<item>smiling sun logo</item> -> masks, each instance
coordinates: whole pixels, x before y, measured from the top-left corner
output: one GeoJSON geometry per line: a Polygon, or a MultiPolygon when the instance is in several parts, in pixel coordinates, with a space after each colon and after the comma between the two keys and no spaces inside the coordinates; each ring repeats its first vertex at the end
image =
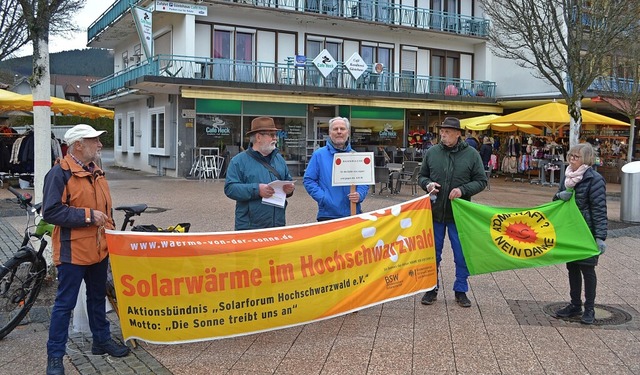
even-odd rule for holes
{"type": "Polygon", "coordinates": [[[550,221],[539,211],[533,210],[528,210],[520,212],[495,214],[492,218],[491,225],[491,234],[495,245],[506,254],[515,258],[526,259],[536,258],[542,256],[555,247],[556,241],[556,235],[554,227],[550,221]]]}
{"type": "Polygon", "coordinates": [[[514,240],[522,242],[535,243],[537,237],[537,233],[528,225],[524,223],[516,223],[508,225],[506,229],[506,234],[514,240]]]}

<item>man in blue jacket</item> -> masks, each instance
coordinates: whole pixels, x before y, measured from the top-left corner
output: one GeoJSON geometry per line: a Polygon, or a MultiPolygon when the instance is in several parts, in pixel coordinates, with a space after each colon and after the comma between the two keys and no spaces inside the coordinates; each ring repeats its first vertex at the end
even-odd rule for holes
{"type": "Polygon", "coordinates": [[[312,156],[306,169],[303,182],[306,190],[318,204],[317,220],[322,221],[351,216],[351,203],[356,203],[356,213],[361,214],[361,203],[365,198],[369,189],[369,185],[358,185],[355,192],[351,193],[350,186],[332,186],[332,170],[334,154],[353,151],[349,142],[350,134],[350,123],[348,119],[341,117],[335,117],[329,121],[329,139],[327,145],[315,151],[312,156]]]}
{"type": "MultiPolygon", "coordinates": [[[[460,198],[470,201],[472,196],[484,190],[487,185],[487,179],[480,154],[466,142],[462,140],[460,122],[457,118],[447,117],[439,126],[440,143],[430,148],[424,155],[418,182],[422,189],[432,194],[436,194],[436,199],[432,204],[432,210],[436,259],[438,270],[442,256],[445,234],[448,233],[454,257],[456,278],[453,287],[456,302],[463,307],[470,307],[471,303],[467,296],[469,272],[462,251],[456,225],[454,221],[451,200],[460,198]]],[[[437,289],[426,292],[420,303],[427,305],[433,304],[437,298],[437,289]]]]}
{"type": "MultiPolygon", "coordinates": [[[[272,198],[276,190],[269,183],[276,180],[287,181],[293,181],[285,161],[276,148],[278,130],[273,119],[269,117],[258,117],[251,122],[251,129],[247,134],[250,138],[250,146],[248,150],[237,155],[231,159],[227,171],[224,190],[226,196],[236,201],[235,218],[235,230],[245,230],[286,226],[285,215],[286,201],[284,207],[280,207],[263,203],[262,198],[272,198]]],[[[295,187],[292,183],[283,185],[282,189],[288,198],[293,194],[295,187]]]]}

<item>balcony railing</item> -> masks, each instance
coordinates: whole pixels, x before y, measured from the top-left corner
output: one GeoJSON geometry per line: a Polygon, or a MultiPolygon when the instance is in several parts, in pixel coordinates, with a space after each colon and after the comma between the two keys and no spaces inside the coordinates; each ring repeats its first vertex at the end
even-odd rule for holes
{"type": "Polygon", "coordinates": [[[144,0],[120,0],[115,2],[93,23],[87,28],[87,40],[89,41],[93,40],[96,36],[110,25],[125,13],[130,11],[131,7],[144,0]]]}
{"type": "MultiPolygon", "coordinates": [[[[453,13],[436,11],[430,9],[414,7],[394,3],[390,0],[234,0],[223,0],[263,8],[273,8],[290,11],[313,14],[314,13],[343,18],[364,20],[389,25],[404,26],[427,30],[433,30],[472,36],[484,37],[488,36],[489,23],[486,19],[453,13]]],[[[142,0],[121,0],[112,5],[97,21],[88,28],[88,40],[92,40],[103,30],[124,13],[128,11],[131,5],[136,4],[142,0]]]]}
{"type": "Polygon", "coordinates": [[[143,76],[154,76],[193,80],[190,85],[213,85],[217,83],[226,87],[233,85],[240,86],[244,83],[254,85],[262,85],[261,89],[307,91],[351,95],[356,95],[368,92],[372,94],[388,96],[407,95],[442,95],[449,97],[471,96],[495,98],[495,82],[441,77],[419,76],[411,72],[395,73],[389,72],[375,73],[369,70],[355,80],[342,63],[338,61],[337,68],[325,78],[310,61],[298,67],[292,60],[287,63],[277,63],[169,55],[158,55],[148,62],[127,69],[105,78],[91,86],[92,102],[125,89],[127,82],[143,76]]]}
{"type": "Polygon", "coordinates": [[[248,0],[225,0],[261,7],[275,8],[285,10],[308,13],[315,13],[344,18],[365,20],[390,25],[397,25],[469,35],[484,37],[488,35],[489,21],[485,19],[452,13],[408,6],[395,3],[391,0],[248,0]]]}
{"type": "Polygon", "coordinates": [[[601,76],[596,78],[590,86],[589,85],[588,91],[604,92],[619,93],[634,93],[640,91],[640,83],[636,82],[632,79],[615,77],[609,76],[601,76]]]}

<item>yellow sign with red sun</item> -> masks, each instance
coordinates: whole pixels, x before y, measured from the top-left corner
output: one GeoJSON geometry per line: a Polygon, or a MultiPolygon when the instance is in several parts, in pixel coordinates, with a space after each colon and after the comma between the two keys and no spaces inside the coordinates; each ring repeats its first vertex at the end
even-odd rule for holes
{"type": "Polygon", "coordinates": [[[138,339],[155,343],[184,343],[236,336],[288,327],[326,319],[433,289],[437,284],[431,209],[429,198],[425,196],[385,209],[341,219],[317,223],[252,231],[208,233],[159,233],[106,231],[117,297],[120,322],[124,339],[138,339]]]}

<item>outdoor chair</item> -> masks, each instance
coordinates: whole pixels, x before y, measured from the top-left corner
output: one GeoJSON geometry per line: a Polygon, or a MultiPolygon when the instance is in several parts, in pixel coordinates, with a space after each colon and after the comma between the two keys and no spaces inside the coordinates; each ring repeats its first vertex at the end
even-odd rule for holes
{"type": "Polygon", "coordinates": [[[412,196],[415,196],[417,194],[418,184],[418,178],[420,171],[421,166],[415,166],[411,174],[405,173],[400,176],[397,181],[397,186],[396,190],[398,194],[401,190],[402,186],[405,185],[411,186],[412,190],[412,196]]]}
{"type": "MultiPolygon", "coordinates": [[[[378,194],[382,194],[383,190],[387,190],[391,191],[389,188],[390,175],[390,171],[388,167],[375,167],[374,172],[375,183],[380,184],[380,188],[378,194]]],[[[373,188],[373,192],[375,195],[375,189],[376,185],[374,183],[373,188]]]]}
{"type": "Polygon", "coordinates": [[[171,71],[171,70],[173,66],[173,61],[170,61],[167,65],[160,69],[160,73],[163,75],[171,77],[175,77],[179,74],[183,67],[181,65],[175,72],[171,71]]]}
{"type": "Polygon", "coordinates": [[[203,161],[203,168],[201,173],[200,178],[208,179],[212,179],[216,178],[216,172],[217,174],[215,155],[203,155],[201,157],[203,161]]]}
{"type": "Polygon", "coordinates": [[[420,162],[416,161],[405,161],[403,164],[403,174],[409,175],[412,174],[414,169],[420,165],[420,162]]]}

